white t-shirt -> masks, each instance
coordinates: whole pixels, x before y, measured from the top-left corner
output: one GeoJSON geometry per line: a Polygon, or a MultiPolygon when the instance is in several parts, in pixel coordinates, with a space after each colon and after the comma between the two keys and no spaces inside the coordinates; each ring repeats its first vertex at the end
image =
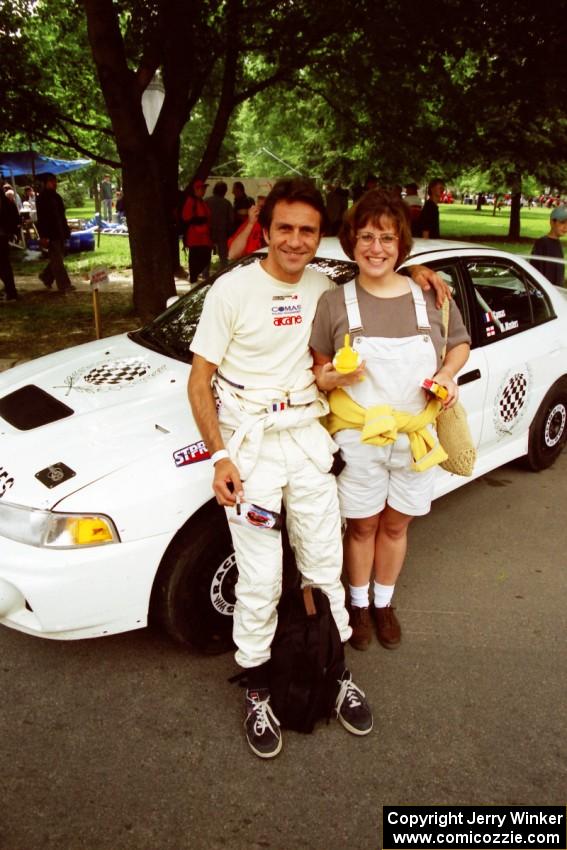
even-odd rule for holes
{"type": "Polygon", "coordinates": [[[265,272],[260,263],[242,267],[224,275],[215,282],[206,297],[201,317],[190,350],[216,365],[222,376],[243,389],[279,389],[283,391],[305,387],[313,382],[312,359],[309,349],[309,338],[318,301],[322,293],[336,285],[322,273],[309,269],[305,270],[299,282],[295,284],[283,283],[265,272]]]}

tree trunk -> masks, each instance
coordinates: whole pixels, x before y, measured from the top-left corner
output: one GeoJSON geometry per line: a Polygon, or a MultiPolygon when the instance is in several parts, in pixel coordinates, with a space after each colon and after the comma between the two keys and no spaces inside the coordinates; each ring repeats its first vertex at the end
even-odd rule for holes
{"type": "Polygon", "coordinates": [[[136,312],[144,322],[153,318],[165,309],[167,298],[176,294],[164,193],[162,188],[158,159],[150,154],[138,152],[133,155],[122,155],[122,167],[125,203],[133,270],[133,301],[136,312]]]}
{"type": "Polygon", "coordinates": [[[518,240],[520,237],[520,221],[521,199],[522,176],[520,172],[514,172],[511,176],[511,201],[510,218],[508,238],[512,240],[518,240]]]}
{"type": "Polygon", "coordinates": [[[83,0],[87,16],[89,39],[103,94],[111,121],[122,166],[124,194],[132,259],[134,289],[133,294],[134,306],[141,319],[145,321],[155,316],[165,308],[167,298],[175,293],[166,193],[161,172],[162,152],[148,132],[142,110],[141,95],[136,79],[127,64],[116,10],[111,0],[83,0]]]}

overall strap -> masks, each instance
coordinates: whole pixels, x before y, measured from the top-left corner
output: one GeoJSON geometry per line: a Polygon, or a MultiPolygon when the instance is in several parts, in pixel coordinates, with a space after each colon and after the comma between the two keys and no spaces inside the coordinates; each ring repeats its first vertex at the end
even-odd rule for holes
{"type": "Polygon", "coordinates": [[[416,320],[417,328],[420,333],[429,332],[431,328],[427,312],[425,299],[421,288],[412,280],[410,280],[410,288],[413,298],[416,316],[416,320]]]}
{"type": "Polygon", "coordinates": [[[349,333],[352,335],[362,334],[363,329],[356,291],[356,283],[354,279],[344,284],[343,291],[349,327],[349,333]]]}

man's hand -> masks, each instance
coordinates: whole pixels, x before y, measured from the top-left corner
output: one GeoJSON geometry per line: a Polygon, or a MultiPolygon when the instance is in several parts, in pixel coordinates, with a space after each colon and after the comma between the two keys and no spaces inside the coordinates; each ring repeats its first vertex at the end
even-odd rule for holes
{"type": "Polygon", "coordinates": [[[408,269],[413,280],[417,284],[424,290],[428,290],[433,287],[436,294],[436,306],[440,309],[446,299],[452,300],[452,296],[450,288],[436,272],[423,265],[410,265],[408,269]]]}
{"type": "Polygon", "coordinates": [[[233,462],[229,458],[224,458],[216,463],[214,469],[213,489],[218,504],[224,506],[234,506],[238,498],[241,502],[244,497],[243,486],[240,477],[239,471],[233,462]]]}

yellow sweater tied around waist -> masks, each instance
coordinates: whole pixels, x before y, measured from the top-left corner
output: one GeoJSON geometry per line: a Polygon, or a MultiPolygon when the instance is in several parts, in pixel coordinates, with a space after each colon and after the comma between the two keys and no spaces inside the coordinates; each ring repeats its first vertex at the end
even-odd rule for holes
{"type": "Polygon", "coordinates": [[[426,426],[434,423],[442,407],[441,401],[432,398],[420,413],[413,414],[395,410],[388,405],[378,405],[366,408],[358,404],[342,388],[336,388],[330,393],[328,398],[331,411],[323,422],[331,435],[341,430],[348,429],[361,430],[361,442],[365,444],[384,446],[394,443],[400,434],[404,433],[408,435],[413,462],[411,468],[419,472],[424,471],[446,460],[448,456],[436,437],[426,426]]]}

